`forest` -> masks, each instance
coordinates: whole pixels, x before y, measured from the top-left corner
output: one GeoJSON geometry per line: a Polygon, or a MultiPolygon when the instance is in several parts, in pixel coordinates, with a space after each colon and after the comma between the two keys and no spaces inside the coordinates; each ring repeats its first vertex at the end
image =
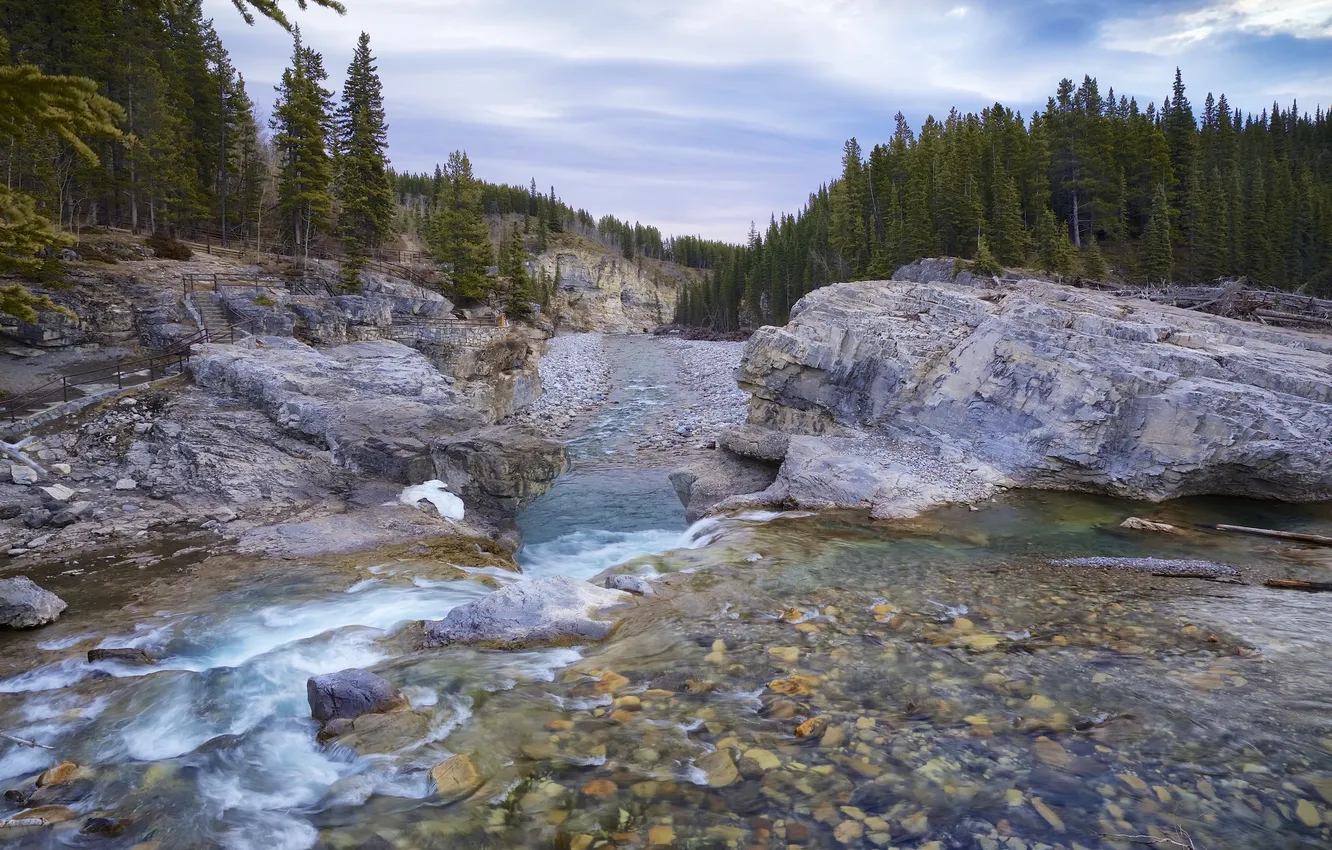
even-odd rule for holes
{"type": "Polygon", "coordinates": [[[976,114],[951,111],[942,122],[930,116],[916,132],[899,112],[893,137],[865,152],[855,138],[845,142],[842,175],[813,192],[799,213],[774,215],[765,229],[752,228],[746,244],[715,258],[711,283],[691,289],[679,303],[676,321],[728,331],[761,323],[784,324],[793,303],[810,290],[834,282],[888,277],[900,265],[921,257],[960,257],[990,272],[1004,267],[1033,268],[1046,274],[1142,284],[1193,283],[1243,275],[1255,286],[1332,294],[1332,120],[1319,108],[1311,118],[1294,104],[1250,114],[1209,93],[1196,110],[1178,70],[1171,91],[1159,107],[1102,90],[1095,79],[1063,80],[1044,108],[1027,118],[998,103],[976,114]]]}
{"type": "MultiPolygon", "coordinates": [[[[361,34],[336,94],[324,60],[272,4],[240,5],[273,18],[292,32],[292,52],[264,126],[257,121],[255,102],[198,0],[0,0],[0,71],[12,96],[0,108],[0,156],[7,178],[0,188],[0,265],[32,274],[89,226],[249,244],[257,250],[341,258],[344,286],[355,289],[362,263],[407,233],[448,269],[449,294],[472,301],[498,297],[515,306],[540,297],[552,283],[525,279],[527,252],[547,250],[552,233],[574,231],[630,258],[661,259],[713,273],[681,296],[675,321],[729,332],[763,323],[783,323],[802,294],[835,281],[888,277],[899,265],[924,256],[957,257],[984,271],[1023,267],[1054,275],[1158,285],[1245,276],[1252,285],[1326,295],[1332,291],[1332,123],[1320,107],[1311,117],[1293,104],[1247,113],[1211,93],[1195,108],[1179,71],[1160,107],[1106,91],[1092,77],[1061,81],[1044,108],[1027,117],[998,103],[977,113],[949,112],[914,129],[899,112],[892,137],[866,151],[855,137],[844,143],[841,174],[812,193],[802,210],[773,216],[740,244],[662,234],[658,228],[568,206],[550,186],[490,184],[474,175],[468,154],[457,150],[431,173],[397,173],[390,166],[384,96],[368,34],[361,34]],[[498,216],[515,229],[496,240],[488,227],[498,216]]],[[[27,309],[20,291],[10,286],[0,306],[11,312],[27,309]]]]}

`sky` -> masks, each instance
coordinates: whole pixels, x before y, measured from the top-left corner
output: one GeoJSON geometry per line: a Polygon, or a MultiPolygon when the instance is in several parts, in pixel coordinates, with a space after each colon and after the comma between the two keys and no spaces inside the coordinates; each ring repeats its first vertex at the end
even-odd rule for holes
{"type": "MultiPolygon", "coordinates": [[[[1091,75],[1106,89],[1160,104],[1179,65],[1196,112],[1209,90],[1248,112],[1297,101],[1302,111],[1332,105],[1332,0],[694,0],[346,0],[346,16],[281,0],[308,45],[323,53],[332,89],[340,86],[359,32],[368,31],[385,89],[392,165],[399,171],[430,171],[454,149],[466,149],[477,175],[493,182],[550,186],[570,205],[660,227],[664,233],[743,241],[752,220],[763,226],[773,212],[797,212],[812,191],[839,172],[842,142],[855,135],[865,150],[890,136],[899,109],[916,128],[930,114],[979,110],[998,101],[1027,115],[1043,106],[1061,78],[1091,75]]],[[[261,114],[271,113],[274,86],[291,55],[290,35],[263,19],[247,27],[228,0],[203,0],[261,114]]]]}

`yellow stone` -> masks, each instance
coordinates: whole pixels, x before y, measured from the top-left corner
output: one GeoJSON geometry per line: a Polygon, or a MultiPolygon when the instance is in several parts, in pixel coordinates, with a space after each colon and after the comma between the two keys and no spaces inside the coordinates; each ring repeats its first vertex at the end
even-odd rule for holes
{"type": "Polygon", "coordinates": [[[1160,785],[1153,785],[1152,789],[1161,803],[1166,804],[1171,803],[1172,798],[1168,789],[1160,785]]]}
{"type": "Polygon", "coordinates": [[[627,687],[630,683],[629,679],[621,675],[611,671],[605,671],[598,679],[594,687],[595,692],[601,694],[609,694],[627,687]]]}
{"type": "Polygon", "coordinates": [[[44,771],[36,780],[37,787],[44,787],[63,784],[74,778],[79,773],[79,767],[75,762],[66,761],[44,771]]]}
{"type": "Polygon", "coordinates": [[[613,722],[620,723],[625,723],[633,719],[635,715],[634,712],[624,709],[619,709],[614,711],[610,714],[610,718],[613,722]]]}
{"type": "Polygon", "coordinates": [[[1028,701],[1028,707],[1033,710],[1038,711],[1049,711],[1054,707],[1054,703],[1048,698],[1039,694],[1034,694],[1028,701]]]}
{"type": "Polygon", "coordinates": [[[966,634],[963,638],[963,642],[968,648],[979,651],[989,650],[997,647],[999,640],[995,635],[980,633],[974,633],[972,634],[966,634]]]}
{"type": "Polygon", "coordinates": [[[819,717],[811,717],[804,722],[798,725],[795,731],[796,737],[810,737],[820,733],[826,727],[827,723],[826,719],[819,717]]]}
{"type": "Polygon", "coordinates": [[[550,721],[546,724],[546,728],[553,731],[568,731],[573,729],[574,725],[573,721],[566,719],[555,719],[550,721]]]}
{"type": "Polygon", "coordinates": [[[1307,799],[1301,799],[1296,808],[1296,816],[1303,825],[1310,828],[1318,827],[1322,821],[1321,816],[1316,806],[1307,799]]]}
{"type": "Polygon", "coordinates": [[[755,762],[759,768],[765,771],[775,769],[781,766],[781,761],[776,755],[769,751],[757,748],[751,748],[744,753],[745,757],[755,762]]]}
{"type": "Polygon", "coordinates": [[[1072,757],[1058,742],[1043,736],[1036,739],[1032,746],[1033,751],[1039,761],[1048,766],[1059,768],[1065,767],[1071,762],[1072,757]]]}
{"type": "Polygon", "coordinates": [[[768,654],[776,660],[789,664],[795,664],[799,657],[800,651],[798,647],[786,646],[776,646],[768,648],[768,654]]]}
{"type": "Polygon", "coordinates": [[[696,758],[695,763],[706,775],[709,787],[725,787],[739,780],[739,773],[729,754],[724,750],[718,750],[696,758]]]}
{"type": "Polygon", "coordinates": [[[612,705],[616,708],[628,711],[637,711],[641,709],[642,703],[640,698],[636,696],[624,696],[615,699],[612,705]]]}
{"type": "Polygon", "coordinates": [[[864,819],[864,823],[867,828],[876,833],[887,832],[891,831],[891,826],[887,821],[880,817],[876,816],[869,816],[864,819]]]}
{"type": "Polygon", "coordinates": [[[881,603],[871,607],[871,612],[874,617],[880,621],[889,619],[893,614],[897,613],[897,607],[889,603],[881,603]]]}
{"type": "Polygon", "coordinates": [[[1059,815],[1055,812],[1039,798],[1033,796],[1032,801],[1032,805],[1045,821],[1054,829],[1058,832],[1063,832],[1065,828],[1064,824],[1059,815]]]}
{"type": "Polygon", "coordinates": [[[570,811],[562,809],[552,809],[547,812],[546,816],[548,823],[554,826],[558,826],[564,823],[567,819],[570,811]]]}
{"type": "Polygon", "coordinates": [[[606,779],[596,779],[585,784],[582,788],[582,793],[590,797],[598,797],[602,798],[609,797],[615,794],[618,789],[617,785],[613,781],[606,779]]]}
{"type": "Polygon", "coordinates": [[[953,621],[953,627],[957,632],[966,633],[974,631],[975,625],[973,621],[964,617],[959,617],[953,621]]]}
{"type": "Polygon", "coordinates": [[[571,850],[588,850],[594,842],[594,836],[586,834],[574,834],[570,840],[570,846],[571,850]]]}
{"type": "Polygon", "coordinates": [[[658,825],[650,828],[648,832],[648,844],[651,846],[662,846],[671,845],[675,840],[675,832],[673,827],[665,825],[658,825]]]}
{"type": "Polygon", "coordinates": [[[1332,778],[1317,778],[1310,781],[1316,791],[1323,799],[1326,803],[1332,803],[1332,778]]]}
{"type": "Polygon", "coordinates": [[[964,721],[973,726],[989,726],[989,719],[984,715],[975,714],[964,717],[964,721]]]}
{"type": "Polygon", "coordinates": [[[910,835],[920,836],[925,835],[929,829],[929,824],[927,815],[923,812],[918,812],[908,817],[901,820],[901,825],[910,835]]]}
{"type": "Polygon", "coordinates": [[[704,656],[704,660],[709,663],[718,665],[726,663],[726,655],[724,651],[713,651],[704,656]]]}
{"type": "Polygon", "coordinates": [[[434,782],[437,795],[447,797],[464,796],[473,792],[485,782],[473,762],[466,755],[454,755],[445,760],[430,771],[430,776],[434,782]]]}
{"type": "Polygon", "coordinates": [[[1118,778],[1136,792],[1141,793],[1146,791],[1148,786],[1143,780],[1136,776],[1129,774],[1118,774],[1117,777],[1118,778]]]}
{"type": "Polygon", "coordinates": [[[768,687],[775,692],[784,695],[789,696],[806,695],[811,693],[809,686],[799,681],[794,677],[788,677],[790,678],[774,680],[768,683],[768,687]]]}
{"type": "Polygon", "coordinates": [[[1091,682],[1095,684],[1100,684],[1109,680],[1108,674],[1098,672],[1091,677],[1091,682]]]}
{"type": "Polygon", "coordinates": [[[834,838],[839,842],[843,844],[851,844],[861,838],[864,832],[864,826],[860,822],[853,820],[847,820],[839,824],[834,831],[834,838]]]}
{"type": "Polygon", "coordinates": [[[1062,646],[1066,646],[1070,643],[1067,637],[1061,635],[1057,635],[1052,638],[1052,642],[1057,645],[1062,646]]]}
{"type": "Polygon", "coordinates": [[[865,821],[868,815],[862,810],[853,806],[841,806],[840,811],[848,817],[860,821],[865,821]]]}
{"type": "Polygon", "coordinates": [[[1017,808],[1022,806],[1025,802],[1025,798],[1022,792],[1015,788],[1011,788],[1006,791],[1006,799],[1007,805],[1011,808],[1017,808]]]}

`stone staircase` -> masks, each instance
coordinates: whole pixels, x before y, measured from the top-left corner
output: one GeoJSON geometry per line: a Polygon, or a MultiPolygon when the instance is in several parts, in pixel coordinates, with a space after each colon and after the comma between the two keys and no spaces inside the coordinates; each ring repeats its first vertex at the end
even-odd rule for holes
{"type": "Polygon", "coordinates": [[[194,292],[193,297],[195,306],[199,313],[202,320],[202,329],[208,331],[210,338],[214,341],[223,341],[231,336],[230,325],[227,310],[216,292],[206,290],[194,292]]]}

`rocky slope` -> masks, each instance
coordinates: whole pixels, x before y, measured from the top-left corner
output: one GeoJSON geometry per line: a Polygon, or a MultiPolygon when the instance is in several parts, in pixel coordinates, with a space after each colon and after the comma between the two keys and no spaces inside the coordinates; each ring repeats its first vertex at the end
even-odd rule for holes
{"type": "Polygon", "coordinates": [[[777,481],[757,501],[868,507],[878,516],[908,516],[935,504],[981,499],[999,485],[1089,491],[1136,499],[1160,500],[1196,494],[1220,494],[1300,501],[1332,499],[1332,339],[1271,328],[1036,281],[978,282],[972,287],[944,283],[864,282],[829,286],[802,298],[786,328],[762,327],[749,342],[737,380],[749,394],[749,430],[726,443],[745,454],[773,457],[772,430],[791,434],[777,481]]]}

